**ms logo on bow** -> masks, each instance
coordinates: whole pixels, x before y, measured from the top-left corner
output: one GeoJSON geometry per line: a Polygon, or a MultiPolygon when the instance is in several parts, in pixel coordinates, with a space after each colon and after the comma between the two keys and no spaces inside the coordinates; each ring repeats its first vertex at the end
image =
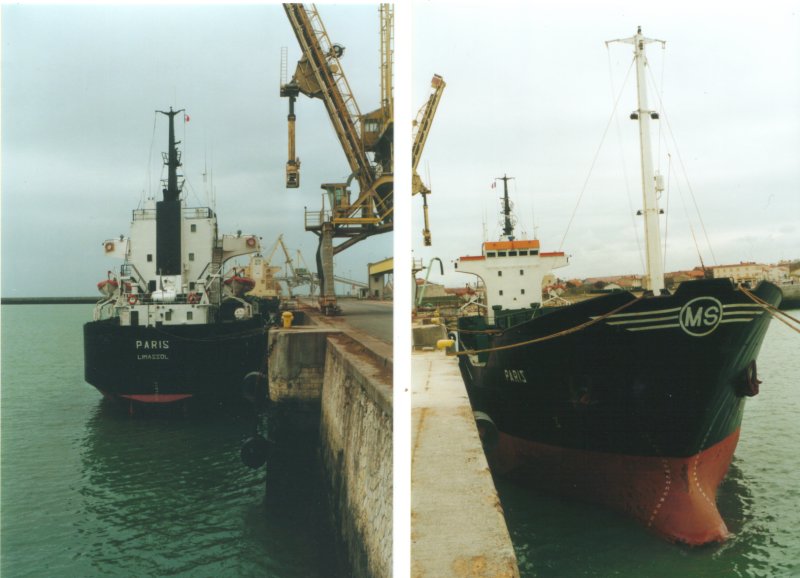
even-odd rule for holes
{"type": "Polygon", "coordinates": [[[722,305],[717,299],[703,296],[693,299],[686,303],[681,310],[679,314],[680,327],[688,334],[692,336],[699,337],[708,335],[714,331],[721,321],[722,317],[722,305]]]}

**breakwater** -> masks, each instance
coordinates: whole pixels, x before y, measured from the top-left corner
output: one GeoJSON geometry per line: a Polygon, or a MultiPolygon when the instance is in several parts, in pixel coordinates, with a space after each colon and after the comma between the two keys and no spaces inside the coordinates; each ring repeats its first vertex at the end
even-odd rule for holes
{"type": "Polygon", "coordinates": [[[28,305],[32,304],[41,305],[68,304],[93,304],[99,301],[100,297],[1,297],[0,304],[5,305],[28,305]]]}

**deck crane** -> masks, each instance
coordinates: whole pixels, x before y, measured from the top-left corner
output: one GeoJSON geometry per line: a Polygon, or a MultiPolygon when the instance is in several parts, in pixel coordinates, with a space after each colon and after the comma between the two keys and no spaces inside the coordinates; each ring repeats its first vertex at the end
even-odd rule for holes
{"type": "Polygon", "coordinates": [[[275,278],[285,283],[287,288],[289,297],[293,298],[292,289],[298,286],[309,285],[312,296],[317,285],[317,280],[316,276],[313,272],[309,271],[301,252],[298,248],[296,252],[296,258],[293,259],[283,240],[283,234],[280,234],[271,247],[266,257],[264,258],[268,265],[272,267],[272,261],[278,248],[282,249],[284,257],[283,265],[276,269],[283,270],[283,275],[275,278]]]}
{"type": "Polygon", "coordinates": [[[281,233],[273,244],[270,249],[266,255],[265,260],[268,264],[271,264],[272,259],[281,241],[283,235],[281,233]]]}
{"type": "Polygon", "coordinates": [[[283,4],[284,8],[302,51],[302,56],[291,80],[281,84],[281,96],[289,98],[289,160],[287,164],[287,188],[299,187],[299,163],[294,150],[295,100],[300,93],[323,101],[352,173],[346,183],[327,183],[320,185],[327,193],[329,209],[305,212],[305,229],[318,235],[320,240],[317,258],[317,263],[321,284],[320,307],[326,314],[338,311],[334,289],[333,256],[363,239],[392,230],[393,202],[393,116],[392,92],[393,8],[389,3],[380,5],[381,75],[381,105],[375,111],[362,115],[351,90],[340,61],[345,48],[332,43],[315,6],[300,4],[283,4]],[[352,201],[349,186],[354,178],[359,185],[358,197],[352,201]],[[343,243],[333,246],[333,238],[347,238],[343,243]]]}
{"type": "Polygon", "coordinates": [[[431,93],[428,99],[419,111],[413,123],[412,130],[412,195],[422,194],[423,200],[423,216],[424,220],[423,237],[425,246],[431,246],[431,233],[429,227],[429,220],[427,200],[427,195],[432,192],[423,182],[417,171],[418,164],[434,117],[446,83],[440,75],[434,75],[431,82],[431,93]]]}
{"type": "Polygon", "coordinates": [[[278,238],[277,243],[282,249],[285,258],[284,265],[284,277],[282,278],[286,283],[288,293],[290,298],[293,298],[292,288],[299,284],[295,282],[297,275],[291,257],[286,246],[283,241],[283,235],[281,234],[278,238]]]}

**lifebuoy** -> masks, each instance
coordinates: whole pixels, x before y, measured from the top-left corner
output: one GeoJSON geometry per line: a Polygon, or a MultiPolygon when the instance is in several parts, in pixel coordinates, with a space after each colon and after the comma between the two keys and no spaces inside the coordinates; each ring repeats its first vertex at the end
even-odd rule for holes
{"type": "Polygon", "coordinates": [[[251,248],[256,246],[256,241],[254,237],[249,237],[246,242],[247,246],[251,248]]]}
{"type": "Polygon", "coordinates": [[[133,293],[128,296],[128,303],[131,305],[135,305],[138,301],[138,295],[133,293]]]}
{"type": "Polygon", "coordinates": [[[196,304],[199,303],[200,299],[200,295],[198,293],[192,292],[188,294],[187,299],[188,303],[192,304],[196,304]]]}

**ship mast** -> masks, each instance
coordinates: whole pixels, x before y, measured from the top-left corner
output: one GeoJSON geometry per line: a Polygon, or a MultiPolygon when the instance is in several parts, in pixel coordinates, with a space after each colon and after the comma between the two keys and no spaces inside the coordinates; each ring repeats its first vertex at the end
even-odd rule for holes
{"type": "Polygon", "coordinates": [[[178,114],[184,112],[184,109],[173,111],[171,106],[169,112],[156,111],[169,117],[169,135],[168,152],[163,156],[168,169],[167,187],[163,191],[165,201],[177,201],[179,197],[180,192],[178,184],[177,170],[180,165],[180,160],[175,138],[174,123],[174,117],[178,114]]]}
{"type": "Polygon", "coordinates": [[[184,108],[174,112],[170,106],[169,112],[156,111],[169,117],[169,145],[168,152],[162,154],[165,163],[168,168],[168,175],[166,186],[163,190],[163,200],[156,203],[156,270],[159,275],[180,275],[182,270],[181,215],[180,188],[178,181],[177,169],[180,165],[180,156],[176,144],[174,126],[174,117],[178,114],[184,112],[184,108]]]}
{"type": "Polygon", "coordinates": [[[665,41],[646,38],[641,34],[641,27],[638,27],[637,32],[633,37],[606,42],[621,42],[633,44],[637,76],[638,109],[631,114],[631,118],[638,121],[639,125],[644,219],[647,269],[646,276],[648,287],[656,296],[664,290],[664,273],[662,257],[659,213],[657,193],[661,188],[661,177],[654,173],[650,137],[650,121],[659,119],[658,112],[648,109],[645,67],[647,63],[644,47],[647,43],[659,42],[663,45],[665,41]]]}
{"type": "Polygon", "coordinates": [[[514,177],[508,177],[505,175],[502,177],[495,178],[495,180],[502,180],[504,183],[503,210],[502,212],[504,221],[503,235],[507,237],[510,241],[514,239],[514,226],[511,215],[511,206],[508,191],[508,181],[514,179],[514,177]]]}

